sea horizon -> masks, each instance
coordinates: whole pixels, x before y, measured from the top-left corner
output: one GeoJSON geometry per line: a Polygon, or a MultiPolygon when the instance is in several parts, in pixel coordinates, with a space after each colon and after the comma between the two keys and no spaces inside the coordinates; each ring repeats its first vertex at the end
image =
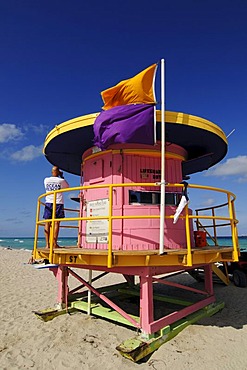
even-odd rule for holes
{"type": "MultiPolygon", "coordinates": [[[[16,249],[23,250],[28,250],[28,251],[33,249],[34,241],[34,237],[29,236],[27,237],[18,236],[10,237],[0,237],[0,248],[16,249]]],[[[72,245],[77,246],[77,237],[66,236],[62,236],[58,238],[58,242],[60,246],[65,247],[69,245],[72,246],[72,245]]],[[[232,246],[232,236],[218,236],[217,238],[220,246],[232,246]]],[[[239,245],[240,249],[247,249],[247,236],[239,235],[239,245]]],[[[40,248],[45,247],[45,237],[38,237],[38,245],[40,248]]],[[[212,245],[212,241],[208,238],[207,238],[209,245],[212,245]]]]}

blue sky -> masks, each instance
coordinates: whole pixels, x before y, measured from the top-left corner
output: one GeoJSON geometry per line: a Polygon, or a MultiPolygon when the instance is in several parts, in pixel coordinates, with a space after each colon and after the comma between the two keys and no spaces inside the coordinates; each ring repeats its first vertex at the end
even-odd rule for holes
{"type": "MultiPolygon", "coordinates": [[[[191,183],[210,185],[231,190],[237,195],[236,209],[239,220],[239,234],[247,234],[246,197],[247,175],[246,125],[247,81],[247,4],[245,0],[184,1],[180,0],[151,2],[144,0],[107,1],[53,0],[9,0],[0,4],[0,35],[1,39],[0,78],[0,171],[1,181],[0,204],[0,236],[33,236],[37,196],[43,193],[43,178],[50,174],[51,167],[42,154],[42,148],[46,134],[57,124],[74,117],[99,111],[102,105],[100,91],[124,79],[132,76],[162,58],[166,58],[166,109],[193,114],[209,119],[220,126],[227,135],[235,127],[235,133],[230,136],[228,155],[213,170],[191,176],[191,183]]],[[[213,203],[218,200],[211,195],[200,197],[196,195],[191,204],[197,207],[213,203]]],[[[71,186],[79,185],[79,177],[65,174],[71,186]]]]}

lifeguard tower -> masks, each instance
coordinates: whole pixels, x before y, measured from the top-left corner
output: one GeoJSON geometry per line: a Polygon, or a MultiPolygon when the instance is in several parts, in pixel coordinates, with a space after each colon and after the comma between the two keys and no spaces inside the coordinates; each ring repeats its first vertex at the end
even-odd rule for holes
{"type": "MultiPolygon", "coordinates": [[[[121,344],[117,349],[125,356],[136,361],[146,356],[187,326],[205,316],[209,316],[223,308],[224,303],[216,303],[213,287],[212,271],[223,275],[213,264],[220,261],[238,261],[237,222],[234,207],[235,196],[230,191],[201,185],[188,184],[191,198],[194,191],[211,192],[224,196],[225,200],[213,206],[198,210],[192,210],[187,203],[176,224],[173,223],[175,213],[185,187],[184,181],[190,174],[205,170],[219,162],[227,153],[227,140],[223,131],[215,124],[205,119],[188,114],[166,111],[165,116],[166,142],[165,147],[165,204],[164,245],[160,245],[161,134],[161,112],[156,110],[156,144],[152,145],[130,143],[110,145],[106,150],[101,150],[93,145],[93,125],[99,113],[91,114],[72,119],[58,125],[47,135],[44,146],[44,153],[49,162],[70,173],[78,175],[81,180],[80,186],[63,190],[63,192],[78,192],[79,207],[75,210],[66,210],[66,219],[59,219],[61,227],[74,228],[78,238],[77,245],[54,249],[51,243],[50,250],[39,248],[37,242],[46,221],[41,219],[41,209],[44,205],[45,193],[38,198],[35,240],[33,255],[35,259],[49,259],[50,269],[58,280],[58,301],[61,310],[39,312],[40,317],[47,319],[69,310],[76,309],[139,329],[139,336],[121,344]],[[172,275],[200,268],[204,270],[204,289],[181,285],[166,278],[172,275]],[[123,275],[126,282],[96,289],[93,282],[107,273],[117,273],[123,275]],[[180,297],[165,296],[153,291],[157,284],[179,289],[190,294],[190,300],[185,300],[180,297]],[[231,245],[219,246],[217,239],[217,228],[230,226],[232,239],[231,245]],[[138,305],[139,315],[129,311],[120,303],[132,298],[140,300],[138,305]],[[88,280],[83,279],[73,268],[89,270],[88,280]],[[75,277],[80,284],[77,288],[69,289],[69,277],[75,277]],[[92,278],[92,271],[101,272],[97,277],[92,278]],[[159,313],[155,309],[154,302],[159,302],[159,313]]],[[[54,225],[56,220],[54,213],[51,222],[51,237],[53,241],[54,225]]]]}

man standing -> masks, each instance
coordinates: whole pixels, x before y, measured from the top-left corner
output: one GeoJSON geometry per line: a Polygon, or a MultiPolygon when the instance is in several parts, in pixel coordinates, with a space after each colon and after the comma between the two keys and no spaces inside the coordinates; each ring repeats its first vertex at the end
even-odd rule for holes
{"type": "MultiPolygon", "coordinates": [[[[59,170],[57,166],[52,167],[52,176],[44,178],[44,183],[45,189],[47,193],[53,191],[64,189],[69,187],[68,183],[63,176],[63,172],[59,170]]],[[[64,209],[64,204],[63,193],[58,192],[56,195],[56,209],[55,218],[65,218],[64,209]]],[[[47,195],[45,200],[44,219],[52,219],[52,213],[54,197],[54,193],[47,195]]],[[[50,230],[51,222],[45,222],[45,229],[46,249],[50,248],[50,230]]],[[[60,222],[56,220],[54,230],[54,243],[53,245],[55,249],[59,247],[57,243],[58,236],[60,223],[60,222]]]]}

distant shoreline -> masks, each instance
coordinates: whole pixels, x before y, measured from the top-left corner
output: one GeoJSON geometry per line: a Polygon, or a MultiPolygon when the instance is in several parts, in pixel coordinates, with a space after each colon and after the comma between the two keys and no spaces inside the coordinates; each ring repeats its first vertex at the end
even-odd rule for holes
{"type": "MultiPolygon", "coordinates": [[[[3,239],[34,239],[34,236],[0,236],[0,240],[3,239]]],[[[73,239],[76,237],[70,236],[61,236],[60,239],[73,239]]],[[[224,238],[232,238],[232,236],[231,235],[225,236],[217,236],[217,239],[224,238]]],[[[247,235],[239,235],[238,238],[247,238],[247,235]]],[[[45,237],[39,237],[39,239],[45,239],[45,237]]]]}

